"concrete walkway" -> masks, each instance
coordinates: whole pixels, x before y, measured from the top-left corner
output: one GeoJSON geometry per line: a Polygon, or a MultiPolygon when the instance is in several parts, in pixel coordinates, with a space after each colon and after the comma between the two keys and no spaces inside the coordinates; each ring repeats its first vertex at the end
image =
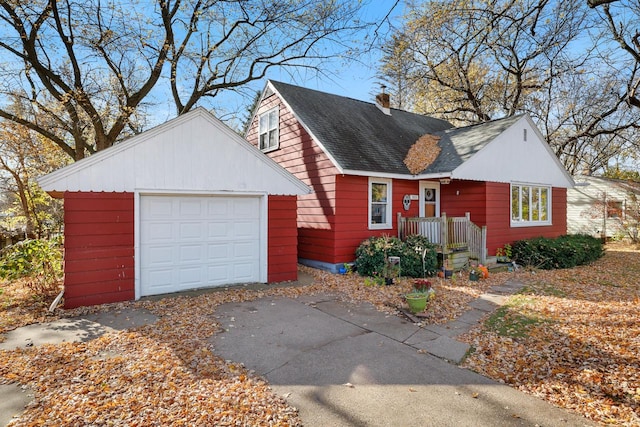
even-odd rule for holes
{"type": "Polygon", "coordinates": [[[458,366],[469,347],[454,338],[473,327],[481,317],[494,310],[512,293],[521,288],[522,284],[511,282],[484,295],[473,303],[468,311],[456,320],[444,325],[421,328],[409,320],[380,313],[370,304],[353,305],[340,302],[330,296],[306,296],[294,300],[286,298],[269,298],[243,303],[231,303],[218,307],[215,314],[226,332],[214,336],[211,340],[216,354],[243,364],[268,380],[272,388],[298,410],[305,426],[584,426],[595,425],[588,420],[458,366]]]}
{"type": "MultiPolygon", "coordinates": [[[[509,282],[503,286],[494,288],[471,304],[468,311],[457,319],[444,325],[421,328],[409,320],[379,312],[369,304],[345,304],[330,296],[305,296],[297,299],[267,298],[249,302],[227,304],[217,307],[215,313],[225,331],[211,338],[215,354],[243,364],[268,380],[275,392],[285,397],[291,405],[297,407],[305,426],[584,426],[594,425],[585,419],[457,366],[468,350],[468,344],[457,341],[456,337],[476,325],[479,319],[502,304],[509,294],[516,292],[522,285],[516,282],[509,282]]],[[[156,318],[150,312],[130,309],[20,328],[7,334],[0,350],[67,341],[87,341],[111,330],[120,330],[155,322],[156,318]]],[[[5,425],[32,400],[29,391],[15,385],[0,385],[0,425],[5,425]]]]}

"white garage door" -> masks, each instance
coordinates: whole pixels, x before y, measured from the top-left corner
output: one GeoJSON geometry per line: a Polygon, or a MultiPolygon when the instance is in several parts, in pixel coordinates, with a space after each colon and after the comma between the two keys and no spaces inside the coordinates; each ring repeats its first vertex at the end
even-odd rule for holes
{"type": "Polygon", "coordinates": [[[256,197],[188,196],[164,196],[149,195],[140,197],[140,296],[168,293],[203,287],[218,286],[227,284],[256,282],[260,280],[260,199],[256,197]]]}

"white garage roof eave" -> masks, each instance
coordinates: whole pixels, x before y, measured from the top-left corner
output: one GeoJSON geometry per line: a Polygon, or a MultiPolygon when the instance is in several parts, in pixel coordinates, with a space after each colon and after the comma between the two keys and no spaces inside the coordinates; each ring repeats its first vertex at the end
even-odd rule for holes
{"type": "Polygon", "coordinates": [[[60,194],[66,191],[79,192],[133,192],[139,189],[164,191],[223,192],[252,192],[276,195],[300,195],[312,193],[309,187],[240,136],[206,110],[201,107],[117,144],[109,148],[37,179],[39,185],[49,194],[60,194]]]}

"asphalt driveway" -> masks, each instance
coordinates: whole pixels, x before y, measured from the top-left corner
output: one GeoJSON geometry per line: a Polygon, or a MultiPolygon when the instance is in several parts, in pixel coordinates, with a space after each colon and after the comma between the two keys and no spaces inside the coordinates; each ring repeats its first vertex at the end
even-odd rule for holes
{"type": "Polygon", "coordinates": [[[268,380],[274,390],[299,410],[306,426],[583,426],[594,424],[582,417],[457,366],[446,359],[447,354],[458,357],[464,346],[451,337],[457,332],[449,327],[422,329],[407,320],[379,312],[366,303],[357,306],[339,302],[331,297],[313,296],[294,300],[286,298],[267,298],[250,302],[225,304],[217,308],[216,315],[225,331],[211,338],[215,354],[243,364],[268,380]]]}

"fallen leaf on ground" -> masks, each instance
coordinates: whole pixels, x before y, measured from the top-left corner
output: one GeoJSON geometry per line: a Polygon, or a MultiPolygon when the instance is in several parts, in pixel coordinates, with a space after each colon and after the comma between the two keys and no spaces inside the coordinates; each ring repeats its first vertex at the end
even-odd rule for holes
{"type": "MultiPolygon", "coordinates": [[[[345,302],[356,303],[367,302],[389,315],[398,315],[405,304],[402,296],[412,289],[412,279],[402,278],[393,286],[366,286],[363,278],[354,273],[341,276],[301,266],[302,271],[313,275],[314,283],[308,286],[270,287],[265,290],[253,291],[241,288],[210,292],[194,297],[183,296],[57,311],[52,315],[46,314],[47,303],[32,304],[30,295],[15,284],[2,283],[3,308],[0,312],[0,333],[28,324],[91,313],[115,311],[138,307],[148,309],[159,318],[154,324],[128,330],[112,332],[87,343],[67,343],[0,352],[0,381],[18,383],[32,388],[36,399],[11,426],[120,424],[125,425],[302,425],[297,412],[271,390],[266,382],[236,362],[219,359],[208,340],[222,329],[214,317],[216,307],[221,304],[277,296],[294,298],[303,295],[330,294],[345,302]]],[[[564,270],[490,274],[489,278],[475,283],[457,275],[455,280],[434,279],[435,298],[429,305],[421,324],[443,324],[463,314],[471,302],[490,288],[512,279],[527,282],[525,298],[508,309],[507,316],[539,320],[528,325],[525,337],[503,336],[479,326],[463,337],[474,349],[463,366],[602,423],[629,426],[640,426],[640,323],[637,318],[640,299],[640,257],[638,252],[608,251],[604,258],[590,266],[564,270]]]]}

